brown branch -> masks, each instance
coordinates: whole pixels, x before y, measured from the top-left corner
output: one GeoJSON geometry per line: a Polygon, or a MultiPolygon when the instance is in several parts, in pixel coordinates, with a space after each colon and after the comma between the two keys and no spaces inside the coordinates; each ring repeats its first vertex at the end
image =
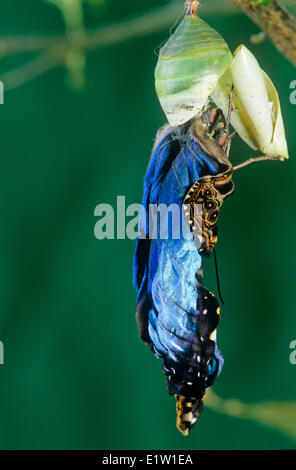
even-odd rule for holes
{"type": "Polygon", "coordinates": [[[265,34],[274,44],[277,49],[289,60],[296,66],[296,18],[276,0],[266,0],[264,3],[260,0],[229,0],[237,6],[258,25],[265,34]]]}

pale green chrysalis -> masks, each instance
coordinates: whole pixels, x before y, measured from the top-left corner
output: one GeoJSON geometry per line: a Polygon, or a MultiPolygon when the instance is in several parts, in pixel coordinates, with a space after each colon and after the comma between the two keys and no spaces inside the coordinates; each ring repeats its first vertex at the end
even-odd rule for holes
{"type": "Polygon", "coordinates": [[[155,79],[156,91],[162,107],[170,124],[174,126],[185,123],[199,113],[206,103],[209,96],[214,89],[219,78],[224,74],[232,59],[232,55],[226,43],[221,36],[204,21],[194,15],[186,15],[174,33],[161,49],[155,72],[155,79]]]}

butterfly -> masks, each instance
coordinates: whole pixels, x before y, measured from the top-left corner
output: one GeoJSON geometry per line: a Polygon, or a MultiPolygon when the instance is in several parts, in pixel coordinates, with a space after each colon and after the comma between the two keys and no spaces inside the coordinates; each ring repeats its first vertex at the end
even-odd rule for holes
{"type": "Polygon", "coordinates": [[[163,371],[167,378],[166,383],[169,395],[175,395],[177,402],[177,427],[183,435],[187,435],[200,416],[206,391],[210,388],[222,370],[223,364],[223,357],[217,345],[216,331],[220,318],[220,310],[218,302],[213,293],[203,285],[203,256],[209,256],[217,241],[217,225],[219,213],[224,199],[233,193],[232,166],[228,157],[230,145],[229,122],[220,110],[212,110],[208,105],[200,115],[184,125],[173,127],[166,125],[158,132],[145,178],[142,204],[145,209],[139,218],[139,231],[134,258],[134,285],[138,292],[137,299],[136,316],[140,337],[163,362],[163,371]],[[180,222],[182,228],[179,238],[174,238],[170,232],[166,238],[149,236],[159,222],[155,214],[151,215],[150,207],[165,205],[169,208],[172,204],[178,207],[181,215],[180,222]],[[196,204],[201,210],[195,212],[196,204]]]}

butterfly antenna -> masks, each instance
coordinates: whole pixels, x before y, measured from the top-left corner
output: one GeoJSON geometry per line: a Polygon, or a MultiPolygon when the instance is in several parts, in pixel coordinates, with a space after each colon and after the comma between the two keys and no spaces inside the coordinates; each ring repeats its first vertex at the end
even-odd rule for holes
{"type": "Polygon", "coordinates": [[[216,273],[217,285],[219,296],[222,303],[224,306],[224,303],[223,298],[221,293],[219,277],[218,270],[218,266],[217,259],[216,250],[214,247],[213,253],[214,251],[215,267],[216,273]]]}

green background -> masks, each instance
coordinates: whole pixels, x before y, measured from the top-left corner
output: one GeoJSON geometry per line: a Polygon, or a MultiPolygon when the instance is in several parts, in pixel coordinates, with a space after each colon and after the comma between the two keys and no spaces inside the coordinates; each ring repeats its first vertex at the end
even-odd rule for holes
{"type": "MultiPolygon", "coordinates": [[[[86,86],[77,93],[66,84],[64,67],[59,67],[5,94],[5,104],[0,107],[1,190],[0,273],[0,338],[5,346],[5,364],[0,367],[0,449],[272,449],[295,448],[295,441],[274,429],[266,428],[253,421],[233,418],[205,409],[199,423],[186,439],[175,429],[175,399],[167,396],[161,364],[139,340],[134,316],[136,295],[132,286],[132,259],[135,242],[130,240],[97,240],[94,235],[94,208],[100,203],[116,204],[116,195],[125,195],[127,204],[141,201],[143,180],[155,134],[165,119],[155,94],[153,76],[159,45],[170,35],[166,30],[88,53],[86,59],[86,86]]],[[[296,160],[295,131],[296,106],[289,103],[290,82],[296,78],[295,69],[268,43],[251,46],[248,38],[259,29],[244,15],[223,17],[218,15],[204,18],[222,34],[232,49],[243,42],[255,53],[262,67],[271,77],[280,95],[290,154],[288,163],[267,162],[244,168],[234,176],[236,188],[234,196],[226,201],[220,218],[218,251],[220,275],[225,303],[218,332],[219,345],[225,356],[224,368],[214,391],[225,399],[234,397],[246,403],[295,400],[296,391],[296,367],[289,363],[290,342],[296,338],[295,291],[295,199],[296,160]]],[[[0,35],[39,32],[64,32],[64,20],[58,7],[41,0],[2,0],[0,4],[0,35]]],[[[106,24],[164,3],[159,0],[127,0],[111,5],[111,1],[86,9],[86,23],[88,27],[106,24]]],[[[252,151],[237,137],[232,147],[231,159],[236,164],[252,155],[252,151]]],[[[0,74],[26,62],[29,55],[2,58],[0,74]]],[[[213,263],[208,263],[207,284],[216,291],[213,263]]]]}

